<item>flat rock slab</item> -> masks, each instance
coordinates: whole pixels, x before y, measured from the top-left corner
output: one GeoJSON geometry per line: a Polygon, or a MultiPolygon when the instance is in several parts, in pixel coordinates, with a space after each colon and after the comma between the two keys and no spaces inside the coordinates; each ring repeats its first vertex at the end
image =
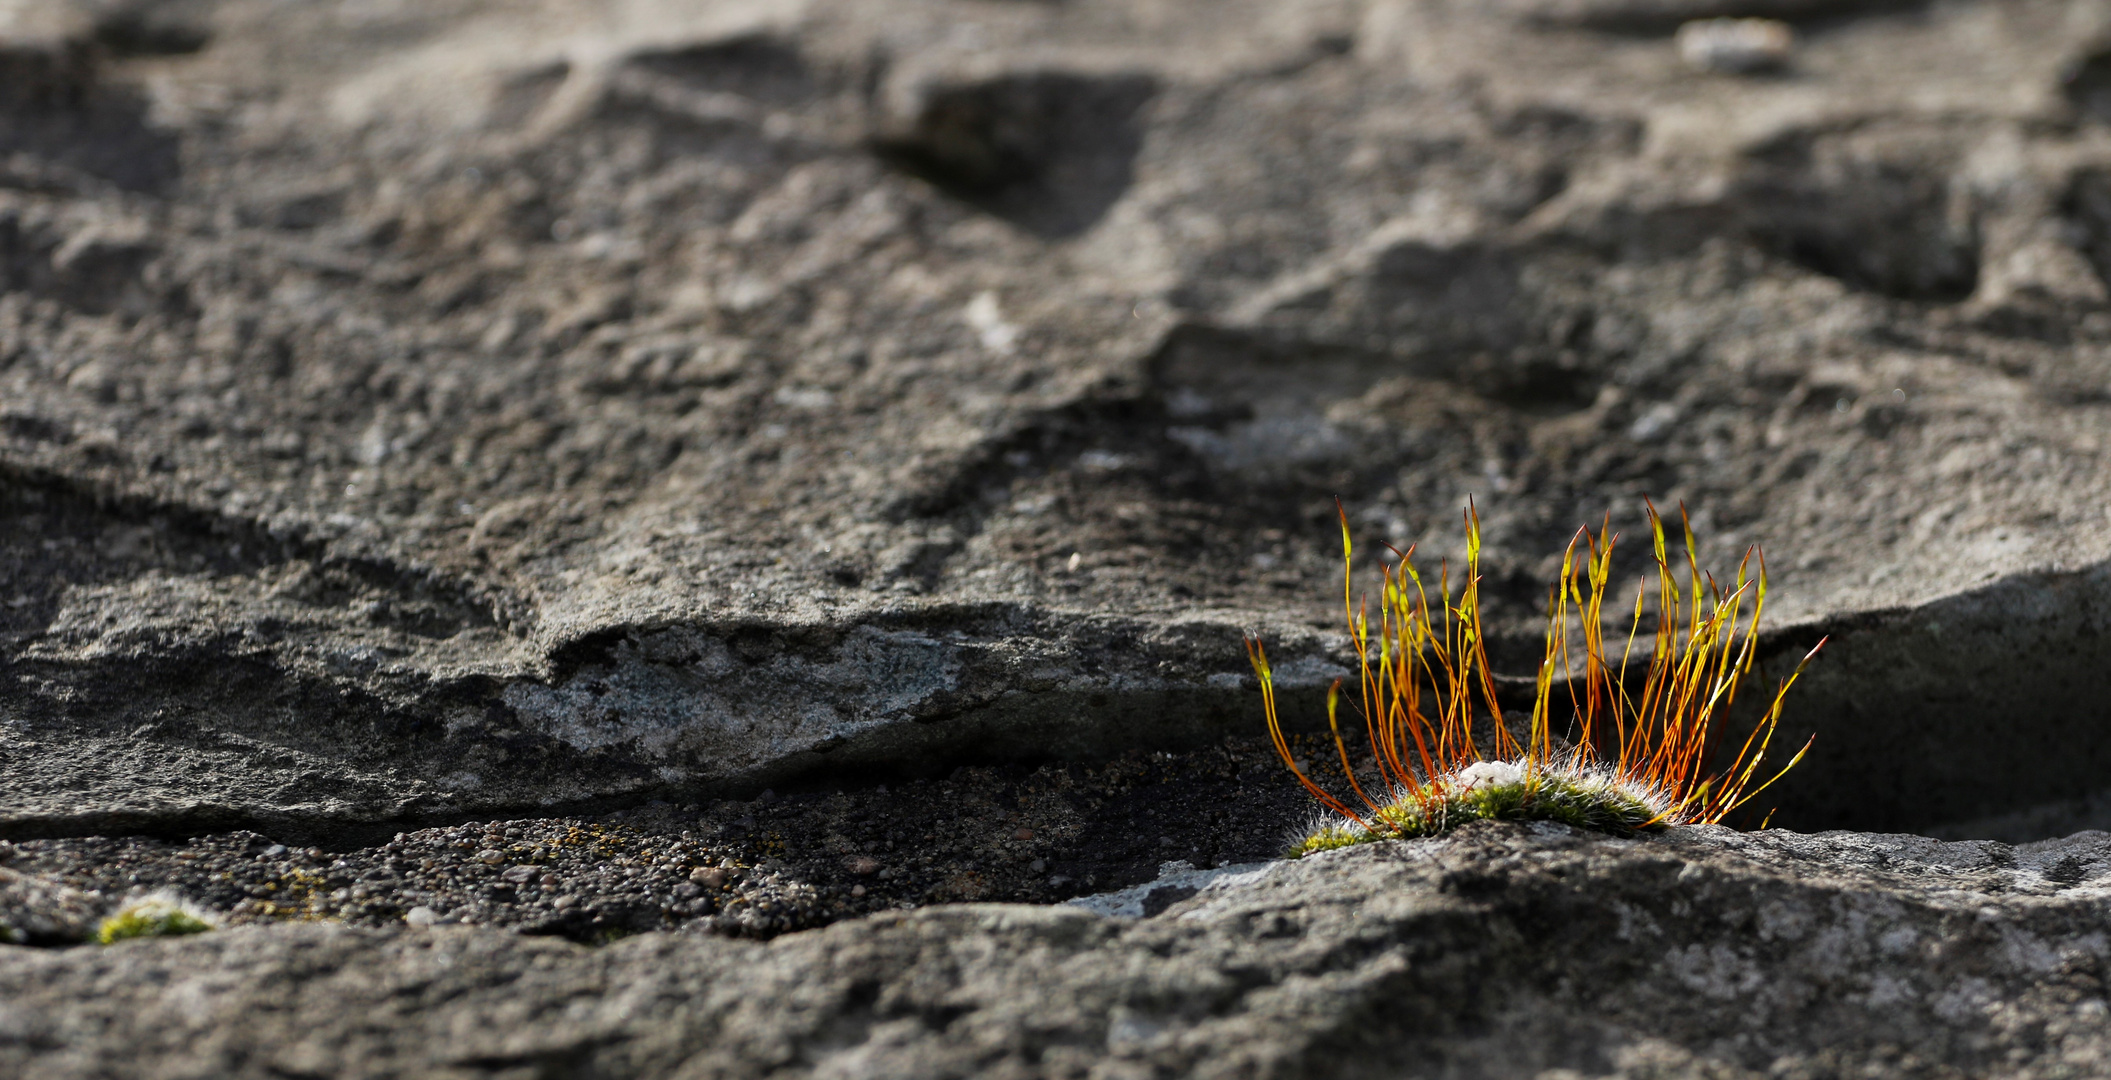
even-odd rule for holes
{"type": "Polygon", "coordinates": [[[2092,1076],[2111,1068],[2111,1021],[2104,995],[2111,842],[2100,832],[2023,848],[1894,836],[1686,830],[1665,840],[1619,841],[1547,827],[1477,825],[1444,840],[1378,843],[1221,880],[1143,920],[1110,918],[1073,907],[973,905],[882,915],[763,943],[653,933],[597,948],[476,929],[370,931],[315,925],[259,927],[65,950],[0,949],[0,1067],[18,1077],[579,1074],[637,1076],[1723,1076],[2092,1076]]]}
{"type": "Polygon", "coordinates": [[[1782,824],[2044,835],[2086,819],[2111,757],[2100,706],[2108,692],[2111,153],[2101,10],[2057,1],[1878,4],[1335,0],[975,2],[305,4],[77,2],[0,5],[0,835],[371,827],[748,792],[802,778],[1196,744],[1258,725],[1239,632],[1272,642],[1299,721],[1349,659],[1332,614],[1335,494],[1364,535],[1458,558],[1466,498],[1481,506],[1501,667],[1532,673],[1532,617],[1571,530],[1606,516],[1633,537],[1645,497],[1690,507],[1711,567],[1763,541],[1775,583],[1769,672],[1834,633],[1792,716],[1821,746],[1780,790],[1782,824]],[[1670,40],[1678,19],[1730,13],[1807,18],[1784,72],[1752,79],[1689,71],[1670,40]]]}

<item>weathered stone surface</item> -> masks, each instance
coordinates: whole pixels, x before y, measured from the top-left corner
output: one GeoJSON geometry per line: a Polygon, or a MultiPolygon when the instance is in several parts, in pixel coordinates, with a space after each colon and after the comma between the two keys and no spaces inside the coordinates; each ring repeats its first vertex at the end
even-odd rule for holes
{"type": "Polygon", "coordinates": [[[1758,541],[1773,554],[1774,666],[1834,632],[1792,715],[1821,747],[1780,793],[1784,824],[1957,829],[2101,789],[2111,739],[2095,733],[2107,684],[2107,417],[2111,152],[2089,46],[2111,21],[2097,4],[1272,2],[329,3],[14,3],[0,25],[0,827],[12,836],[417,822],[664,794],[736,793],[810,774],[1197,742],[1254,723],[1237,632],[1262,629],[1295,687],[1324,687],[1346,659],[1330,613],[1332,494],[1345,497],[1365,535],[1456,555],[1466,496],[1482,506],[1508,671],[1531,671],[1529,618],[1569,530],[1608,512],[1633,535],[1643,495],[1692,508],[1711,565],[1758,541]],[[1679,18],[1815,15],[1785,76],[1757,81],[1689,72],[1668,39],[1679,18]]]}
{"type": "Polygon", "coordinates": [[[398,927],[419,907],[441,923],[503,928],[588,942],[656,930],[702,930],[762,938],[882,911],[958,902],[1049,903],[1141,885],[1176,861],[1209,868],[1279,858],[1313,805],[1263,741],[1227,739],[1223,745],[1190,752],[1128,751],[1092,764],[1053,761],[958,768],[945,776],[862,784],[685,805],[660,802],[591,814],[521,816],[398,831],[281,828],[269,836],[239,830],[181,838],[117,835],[26,840],[0,847],[7,868],[84,893],[117,899],[147,893],[176,897],[233,926],[254,922],[327,920],[364,927],[398,927]]]}
{"type": "Polygon", "coordinates": [[[0,1066],[21,1077],[286,1075],[963,1076],[2081,1076],[2111,1069],[2111,1023],[2104,997],[2111,845],[2101,833],[2025,848],[1891,836],[1690,830],[1662,840],[1620,841],[1546,828],[1476,826],[1444,841],[1373,844],[1218,883],[1146,920],[1110,919],[1074,908],[974,905],[885,915],[760,943],[653,933],[596,949],[484,930],[360,931],[318,925],[235,929],[190,938],[58,951],[0,950],[0,1066]]]}
{"type": "Polygon", "coordinates": [[[107,904],[104,897],[97,893],[70,888],[59,882],[5,868],[0,868],[0,945],[47,945],[77,943],[90,937],[107,904]]]}

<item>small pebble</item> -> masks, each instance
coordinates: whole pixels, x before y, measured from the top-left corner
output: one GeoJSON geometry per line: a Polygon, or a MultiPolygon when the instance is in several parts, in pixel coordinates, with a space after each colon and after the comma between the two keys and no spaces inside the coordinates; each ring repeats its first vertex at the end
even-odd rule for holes
{"type": "Polygon", "coordinates": [[[1678,28],[1675,40],[1680,56],[1689,66],[1702,71],[1733,74],[1751,74],[1781,69],[1788,63],[1794,41],[1793,30],[1785,23],[1777,20],[1757,18],[1715,18],[1689,21],[1678,28]]]}
{"type": "MultiPolygon", "coordinates": [[[[1013,806],[1001,778],[968,770],[926,792],[911,791],[912,809],[937,800],[929,821],[878,798],[875,787],[822,798],[778,795],[773,803],[726,801],[711,804],[711,818],[672,820],[674,808],[642,809],[636,815],[669,817],[651,828],[566,819],[488,823],[416,830],[386,844],[340,852],[280,845],[251,832],[175,843],[141,840],[15,841],[12,867],[64,858],[62,869],[105,889],[126,893],[173,887],[193,892],[238,923],[324,917],[359,925],[393,925],[402,931],[453,926],[490,926],[598,940],[607,934],[689,927],[709,932],[770,935],[814,926],[869,910],[974,899],[1035,901],[1094,889],[1095,882],[1054,873],[1056,833],[1072,833],[1065,810],[1013,806]],[[754,834],[765,827],[819,840],[804,846],[754,834]]],[[[1162,860],[1187,851],[1199,863],[1204,852],[1185,831],[1146,828],[1151,814],[1129,812],[1122,819],[1130,842],[1162,860]],[[1152,841],[1169,833],[1163,851],[1152,841]]],[[[1102,868],[1099,886],[1121,876],[1120,868],[1102,868]]],[[[1096,854],[1063,854],[1091,865],[1096,854]]]]}

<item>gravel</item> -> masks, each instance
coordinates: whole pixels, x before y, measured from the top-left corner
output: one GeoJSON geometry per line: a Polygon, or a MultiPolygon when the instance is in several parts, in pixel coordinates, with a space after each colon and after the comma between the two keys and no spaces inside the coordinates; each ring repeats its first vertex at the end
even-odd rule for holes
{"type": "Polygon", "coordinates": [[[965,901],[1053,902],[1149,881],[1169,859],[1210,866],[1273,856],[1309,802],[1257,737],[1188,753],[1133,752],[1101,765],[962,767],[943,777],[898,779],[892,784],[761,793],[756,799],[680,805],[656,802],[602,814],[495,820],[400,832],[378,843],[294,846],[251,831],[220,832],[174,841],[137,836],[30,840],[12,845],[6,867],[108,902],[143,892],[168,891],[219,915],[230,925],[324,920],[356,925],[478,925],[594,942],[655,929],[767,937],[879,911],[965,901]]]}

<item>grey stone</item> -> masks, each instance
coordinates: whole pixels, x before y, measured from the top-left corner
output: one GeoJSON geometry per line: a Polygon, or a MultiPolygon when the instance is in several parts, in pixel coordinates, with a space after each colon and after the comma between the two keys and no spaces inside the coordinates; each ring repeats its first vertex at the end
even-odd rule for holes
{"type": "Polygon", "coordinates": [[[1183,860],[1161,863],[1159,878],[1127,889],[1071,899],[1065,903],[1106,916],[1137,918],[1161,912],[1173,903],[1189,898],[1207,887],[1227,887],[1248,884],[1287,864],[1279,863],[1240,864],[1200,870],[1183,860]]]}
{"type": "Polygon", "coordinates": [[[1736,74],[1749,74],[1777,71],[1789,62],[1794,42],[1793,31],[1786,23],[1768,19],[1732,19],[1719,18],[1692,21],[1682,25],[1675,38],[1682,59],[1698,70],[1736,74]]]}
{"type": "Polygon", "coordinates": [[[1896,6],[1894,0],[1494,0],[1492,8],[1529,21],[1621,31],[1667,30],[1690,20],[1732,18],[1808,19],[1849,16],[1896,6]]]}
{"type": "Polygon", "coordinates": [[[100,892],[77,889],[40,875],[0,867],[0,945],[47,945],[76,943],[90,938],[110,904],[100,892]]]}
{"type": "Polygon", "coordinates": [[[1371,845],[1221,879],[1148,919],[1111,918],[1070,907],[969,905],[881,915],[762,943],[653,933],[598,948],[467,928],[385,933],[316,925],[235,928],[193,938],[60,951],[0,949],[0,1067],[22,1077],[137,1076],[397,1075],[506,1070],[656,1076],[1365,1076],[2093,1076],[2111,1067],[2111,1025],[2102,998],[2111,843],[2102,833],[2020,848],[1895,836],[1685,830],[1664,839],[1619,841],[1551,828],[1480,825],[1445,840],[1371,845]]]}
{"type": "Polygon", "coordinates": [[[224,3],[10,5],[0,70],[0,835],[390,832],[403,825],[657,797],[685,802],[825,776],[1201,743],[1256,729],[1242,630],[1269,640],[1298,725],[1350,660],[1334,614],[1333,494],[1365,536],[1457,558],[1467,497],[1483,510],[1498,666],[1529,677],[1551,551],[1607,512],[1635,545],[1642,496],[1691,508],[1711,567],[1763,541],[1774,577],[1769,674],[1832,633],[1790,716],[1819,746],[1779,791],[1783,824],[1926,830],[2053,819],[2100,792],[2111,741],[2089,722],[2111,689],[2105,413],[2111,370],[2111,148],[2085,77],[2102,12],[2047,0],[1950,4],[1341,2],[632,4],[299,5],[224,3]],[[1686,18],[1824,15],[1806,26],[1793,79],[1697,80],[1667,42],[1686,18]]]}

